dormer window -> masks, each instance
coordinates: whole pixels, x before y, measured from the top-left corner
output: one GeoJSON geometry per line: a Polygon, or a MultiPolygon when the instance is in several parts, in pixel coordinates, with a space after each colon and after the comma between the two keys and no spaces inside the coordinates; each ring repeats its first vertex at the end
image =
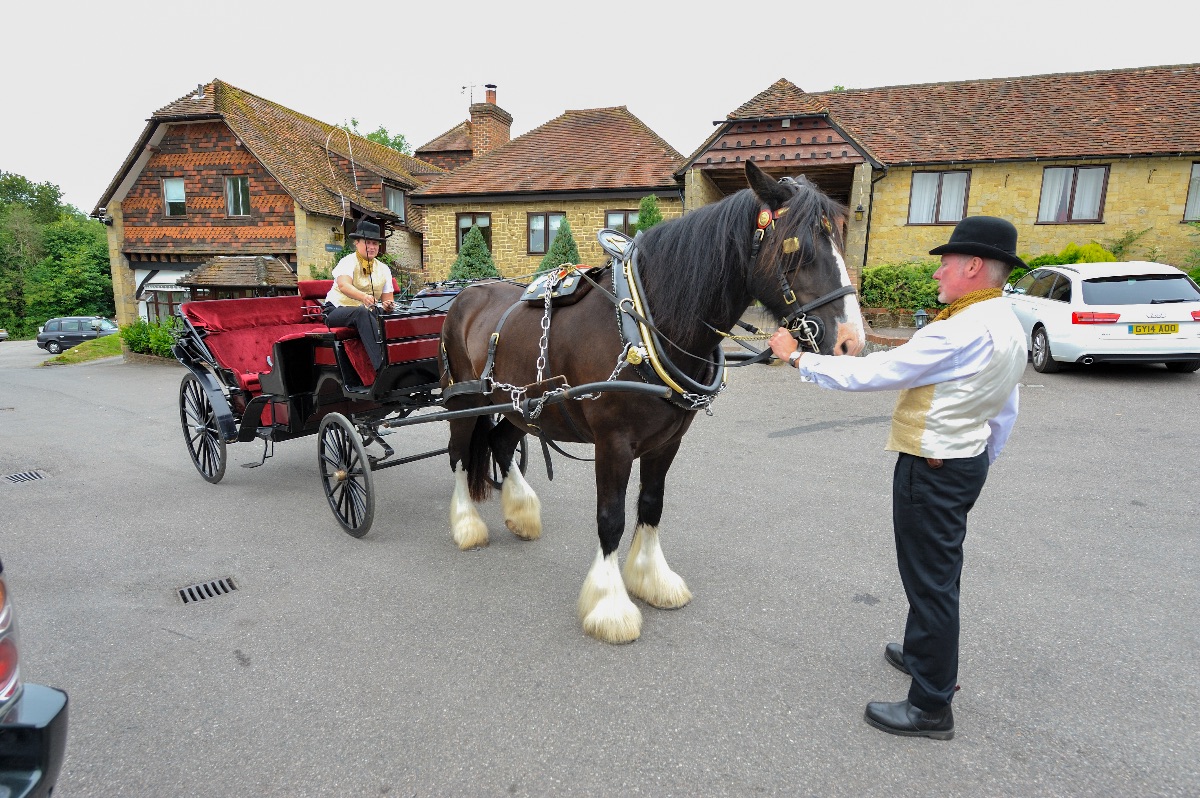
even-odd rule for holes
{"type": "Polygon", "coordinates": [[[405,222],[405,205],[404,192],[400,189],[384,185],[385,204],[388,208],[399,217],[401,222],[405,222]]]}

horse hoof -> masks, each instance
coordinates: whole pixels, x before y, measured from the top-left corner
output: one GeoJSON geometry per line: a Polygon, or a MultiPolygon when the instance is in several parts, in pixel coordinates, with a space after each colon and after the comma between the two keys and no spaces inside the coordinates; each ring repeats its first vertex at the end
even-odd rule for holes
{"type": "Polygon", "coordinates": [[[531,541],[539,539],[542,533],[540,522],[535,524],[531,524],[527,522],[523,524],[515,519],[505,519],[505,525],[513,535],[525,541],[531,541]]]}
{"type": "Polygon", "coordinates": [[[662,584],[655,586],[655,589],[642,591],[632,585],[627,585],[630,593],[647,604],[658,609],[670,610],[679,609],[689,604],[693,596],[682,578],[676,577],[673,584],[662,584]]]}
{"type": "Polygon", "coordinates": [[[585,634],[600,641],[613,644],[631,643],[639,638],[642,619],[640,611],[630,602],[627,608],[618,607],[618,602],[611,597],[600,601],[583,619],[582,624],[585,634]]]}
{"type": "Polygon", "coordinates": [[[487,546],[489,542],[488,529],[481,519],[475,519],[466,519],[452,526],[452,538],[461,551],[466,551],[487,546]]]}

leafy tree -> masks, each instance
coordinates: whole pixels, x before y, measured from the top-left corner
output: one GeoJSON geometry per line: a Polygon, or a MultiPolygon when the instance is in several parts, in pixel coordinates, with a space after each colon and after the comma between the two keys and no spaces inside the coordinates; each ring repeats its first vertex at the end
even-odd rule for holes
{"type": "Polygon", "coordinates": [[[540,273],[555,269],[564,264],[577,264],[580,260],[580,255],[567,219],[563,218],[560,226],[546,254],[540,262],[536,273],[540,273]]]}
{"type": "Polygon", "coordinates": [[[45,227],[42,232],[44,256],[27,272],[24,289],[25,318],[29,323],[36,324],[57,315],[93,315],[112,316],[115,310],[108,254],[106,233],[101,223],[81,217],[64,216],[61,220],[45,227]]]}
{"type": "Polygon", "coordinates": [[[645,197],[640,201],[639,206],[638,222],[635,227],[635,231],[642,231],[647,230],[663,221],[663,217],[659,208],[657,196],[652,194],[645,197]]]}
{"type": "Polygon", "coordinates": [[[48,224],[57,220],[65,208],[61,201],[61,191],[58,186],[47,182],[35,184],[20,175],[0,171],[0,205],[19,205],[27,207],[32,213],[35,221],[40,224],[48,224]]]}
{"type": "Polygon", "coordinates": [[[464,238],[459,254],[449,272],[449,278],[467,280],[500,276],[488,249],[482,233],[477,226],[473,225],[464,238]]]}
{"type": "Polygon", "coordinates": [[[392,135],[382,124],[374,131],[370,133],[364,133],[359,130],[357,119],[351,118],[349,126],[344,124],[339,127],[349,132],[395,150],[406,155],[412,155],[412,150],[404,135],[399,133],[392,135]]]}

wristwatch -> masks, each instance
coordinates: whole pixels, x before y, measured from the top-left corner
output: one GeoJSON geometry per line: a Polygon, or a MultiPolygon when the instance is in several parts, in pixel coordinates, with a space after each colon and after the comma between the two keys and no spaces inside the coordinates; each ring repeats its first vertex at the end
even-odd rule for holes
{"type": "Polygon", "coordinates": [[[804,352],[797,350],[788,356],[787,362],[791,366],[798,369],[798,362],[804,352]]]}

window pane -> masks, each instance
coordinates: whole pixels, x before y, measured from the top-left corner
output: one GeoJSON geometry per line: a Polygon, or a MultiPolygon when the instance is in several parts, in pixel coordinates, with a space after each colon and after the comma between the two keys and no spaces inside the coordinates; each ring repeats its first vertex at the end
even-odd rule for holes
{"type": "Polygon", "coordinates": [[[910,199],[910,210],[908,222],[912,224],[932,223],[934,219],[934,205],[936,197],[939,176],[935,173],[914,173],[912,184],[912,193],[910,199]]]}
{"type": "Polygon", "coordinates": [[[1081,168],[1077,170],[1075,197],[1072,213],[1072,220],[1098,220],[1100,216],[1100,204],[1106,169],[1102,168],[1081,168]]]}
{"type": "Polygon", "coordinates": [[[544,253],[546,249],[545,222],[545,216],[541,214],[537,214],[529,216],[529,243],[528,248],[531,253],[544,253]]]}
{"type": "Polygon", "coordinates": [[[639,211],[627,212],[627,228],[623,231],[630,235],[639,221],[639,211]]]}
{"type": "Polygon", "coordinates": [[[550,231],[548,239],[547,247],[551,246],[558,232],[565,217],[563,214],[550,214],[549,217],[550,231]]]}
{"type": "Polygon", "coordinates": [[[227,213],[231,216],[249,216],[249,196],[248,179],[243,176],[226,178],[227,200],[227,213]]]}
{"type": "Polygon", "coordinates": [[[606,215],[606,228],[623,231],[624,225],[625,214],[621,212],[608,212],[606,215]]]}
{"type": "Polygon", "coordinates": [[[1200,163],[1192,165],[1187,199],[1184,216],[1184,220],[1200,220],[1200,163]]]}
{"type": "Polygon", "coordinates": [[[1165,303],[1200,300],[1200,294],[1185,275],[1138,275],[1125,277],[1100,278],[1083,281],[1083,299],[1085,304],[1094,305],[1098,304],[1115,305],[1165,303]]]}
{"type": "Polygon", "coordinates": [[[1048,168],[1044,170],[1042,193],[1037,221],[1044,222],[1065,222],[1069,204],[1071,180],[1074,172],[1073,168],[1048,168]]]}
{"type": "Polygon", "coordinates": [[[163,180],[163,186],[166,209],[166,216],[186,215],[186,203],[183,178],[171,178],[163,180]]]}
{"type": "Polygon", "coordinates": [[[941,183],[941,196],[938,217],[939,222],[957,222],[963,218],[963,211],[965,204],[968,173],[964,172],[943,173],[941,183]]]}
{"type": "Polygon", "coordinates": [[[394,213],[396,213],[403,221],[405,217],[404,198],[403,191],[390,187],[384,187],[386,206],[394,213]]]}

